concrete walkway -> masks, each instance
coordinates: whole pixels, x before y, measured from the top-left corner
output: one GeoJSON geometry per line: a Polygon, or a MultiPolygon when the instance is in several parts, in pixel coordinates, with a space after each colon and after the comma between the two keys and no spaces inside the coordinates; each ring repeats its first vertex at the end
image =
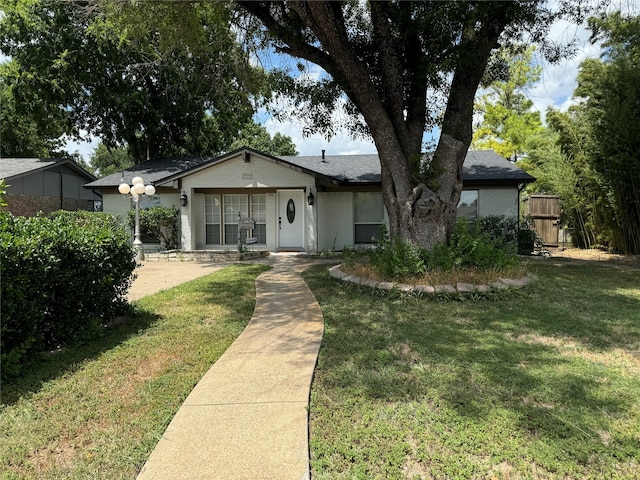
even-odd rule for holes
{"type": "Polygon", "coordinates": [[[274,269],[260,275],[256,281],[256,307],[249,325],[199,382],[178,411],[138,476],[138,480],[207,479],[278,479],[309,479],[308,408],[310,387],[323,333],[323,318],[319,305],[299,274],[311,263],[290,255],[268,258],[274,269]]]}

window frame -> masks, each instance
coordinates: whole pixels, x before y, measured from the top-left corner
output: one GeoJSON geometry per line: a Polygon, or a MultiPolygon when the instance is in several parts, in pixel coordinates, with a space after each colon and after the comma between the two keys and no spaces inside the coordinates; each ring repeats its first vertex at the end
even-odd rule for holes
{"type": "Polygon", "coordinates": [[[213,193],[204,195],[204,216],[205,232],[204,245],[215,247],[225,247],[238,244],[238,236],[239,232],[237,215],[239,210],[242,217],[252,218],[258,228],[247,230],[247,236],[254,236],[258,238],[258,244],[266,244],[267,204],[267,195],[263,193],[256,193],[252,194],[240,193],[222,194],[213,193]],[[217,235],[218,243],[209,243],[208,226],[218,226],[218,232],[213,233],[214,239],[217,235]],[[216,212],[208,212],[208,206],[213,204],[208,200],[218,198],[217,215],[216,219],[216,212]],[[254,215],[261,217],[255,220],[253,212],[256,208],[263,210],[254,215]],[[225,211],[229,203],[233,211],[225,211]],[[233,197],[237,200],[244,199],[244,201],[234,202],[233,197]]]}
{"type": "Polygon", "coordinates": [[[471,222],[475,222],[479,216],[479,188],[471,188],[467,189],[462,189],[460,199],[457,206],[457,218],[465,218],[471,222]],[[464,195],[474,193],[475,191],[475,200],[470,203],[463,204],[469,207],[468,208],[472,207],[475,202],[475,214],[471,214],[467,213],[461,214],[460,209],[462,205],[464,195]]]}
{"type": "Polygon", "coordinates": [[[383,225],[385,225],[385,210],[384,201],[381,192],[370,191],[372,192],[353,192],[353,241],[355,246],[366,246],[375,244],[378,239],[375,234],[371,235],[370,240],[365,242],[359,241],[359,237],[365,236],[368,237],[375,228],[380,233],[383,225]],[[369,209],[373,207],[380,208],[380,221],[373,221],[374,212],[370,219],[362,219],[360,213],[371,214],[369,209]],[[364,207],[368,202],[362,203],[357,198],[364,195],[377,196],[376,205],[370,203],[370,207],[364,207]],[[358,206],[368,209],[366,212],[358,212],[358,206]],[[364,232],[357,231],[362,229],[364,232]]]}

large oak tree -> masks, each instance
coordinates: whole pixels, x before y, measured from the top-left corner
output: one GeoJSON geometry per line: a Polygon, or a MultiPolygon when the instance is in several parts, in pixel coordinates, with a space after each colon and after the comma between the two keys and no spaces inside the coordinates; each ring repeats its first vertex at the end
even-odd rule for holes
{"type": "MultiPolygon", "coordinates": [[[[512,41],[539,42],[544,38],[554,19],[561,15],[580,15],[580,6],[560,2],[558,10],[552,11],[541,1],[476,2],[456,1],[429,1],[424,2],[240,1],[236,4],[262,23],[263,47],[273,46],[277,51],[306,60],[323,68],[329,75],[301,92],[311,100],[307,111],[319,127],[330,133],[332,126],[324,113],[346,98],[348,110],[356,116],[351,125],[354,131],[368,133],[374,140],[381,162],[383,198],[389,215],[391,234],[406,241],[428,247],[448,239],[455,223],[457,204],[460,198],[462,165],[471,142],[474,98],[491,56],[500,45],[512,41]],[[440,130],[439,142],[429,162],[423,162],[422,142],[424,133],[436,127],[440,130]],[[447,98],[444,107],[440,109],[437,98],[447,98]]],[[[559,47],[547,44],[543,49],[553,56],[559,53],[559,47]]]]}

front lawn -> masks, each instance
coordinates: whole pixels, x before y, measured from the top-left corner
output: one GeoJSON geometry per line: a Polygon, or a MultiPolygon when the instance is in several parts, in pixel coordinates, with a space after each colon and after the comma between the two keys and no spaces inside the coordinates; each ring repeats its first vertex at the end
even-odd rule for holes
{"type": "Polygon", "coordinates": [[[164,292],[142,299],[136,303],[137,314],[121,319],[104,330],[103,338],[88,345],[44,355],[34,363],[25,375],[3,384],[0,411],[0,479],[134,479],[180,405],[201,377],[243,330],[253,314],[255,302],[255,277],[268,267],[248,264],[230,267],[164,292]]]}
{"type": "Polygon", "coordinates": [[[530,268],[541,279],[533,287],[489,300],[444,302],[383,293],[327,277],[326,267],[313,268],[304,275],[324,311],[326,330],[312,390],[310,415],[312,468],[314,479],[586,479],[640,479],[640,270],[613,265],[553,259],[533,262],[530,268]]]}

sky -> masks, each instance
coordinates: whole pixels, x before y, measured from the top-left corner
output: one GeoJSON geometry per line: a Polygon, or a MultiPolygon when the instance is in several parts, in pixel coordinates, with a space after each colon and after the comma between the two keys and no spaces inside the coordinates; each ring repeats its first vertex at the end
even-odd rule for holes
{"type": "MultiPolygon", "coordinates": [[[[572,25],[566,22],[558,22],[553,27],[550,33],[551,38],[561,42],[566,42],[571,39],[577,38],[577,52],[573,57],[562,60],[558,65],[551,65],[541,58],[537,59],[542,66],[542,79],[528,93],[529,98],[533,101],[535,109],[541,113],[543,118],[548,107],[552,106],[564,111],[571,105],[580,63],[587,58],[599,57],[600,49],[589,42],[589,31],[583,26],[572,25]]],[[[259,111],[254,117],[257,122],[263,124],[270,134],[280,133],[291,137],[300,155],[320,155],[323,149],[330,155],[364,154],[377,152],[373,142],[365,139],[352,139],[347,131],[340,131],[328,141],[321,135],[313,135],[309,137],[303,137],[303,124],[297,120],[278,121],[264,111],[259,111]]],[[[95,140],[90,142],[68,142],[66,147],[69,152],[79,151],[87,161],[99,142],[95,140]]]]}

